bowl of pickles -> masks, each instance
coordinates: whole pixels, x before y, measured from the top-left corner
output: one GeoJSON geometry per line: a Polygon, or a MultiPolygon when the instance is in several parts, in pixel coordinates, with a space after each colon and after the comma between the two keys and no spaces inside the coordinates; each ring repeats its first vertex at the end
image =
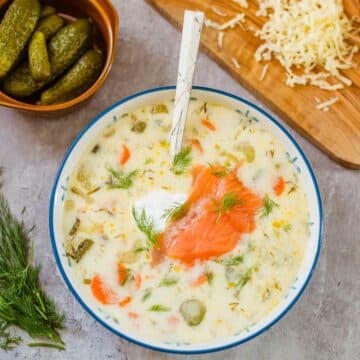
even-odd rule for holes
{"type": "Polygon", "coordinates": [[[108,75],[114,59],[118,32],[118,14],[109,0],[79,0],[75,1],[65,0],[48,0],[14,0],[8,1],[0,0],[0,105],[41,113],[51,113],[69,109],[89,98],[101,87],[108,75]]]}

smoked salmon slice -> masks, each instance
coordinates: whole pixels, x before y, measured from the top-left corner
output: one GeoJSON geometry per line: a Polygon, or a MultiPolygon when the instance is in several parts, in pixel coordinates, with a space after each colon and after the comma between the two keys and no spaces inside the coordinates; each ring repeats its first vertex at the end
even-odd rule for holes
{"type": "Polygon", "coordinates": [[[229,171],[219,166],[213,166],[197,165],[192,172],[193,180],[191,192],[186,203],[189,210],[183,218],[171,222],[159,238],[159,252],[166,256],[177,259],[187,264],[192,264],[197,260],[205,260],[219,256],[232,250],[240,240],[242,234],[252,232],[255,228],[255,215],[263,203],[262,199],[249,189],[237,178],[236,169],[229,171]],[[226,207],[225,199],[230,193],[233,199],[231,204],[226,207]],[[224,209],[220,210],[222,205],[224,209]]]}

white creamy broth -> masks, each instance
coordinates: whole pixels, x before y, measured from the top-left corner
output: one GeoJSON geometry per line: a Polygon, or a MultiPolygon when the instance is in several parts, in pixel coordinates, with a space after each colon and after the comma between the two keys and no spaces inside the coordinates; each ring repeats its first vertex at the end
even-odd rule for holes
{"type": "Polygon", "coordinates": [[[173,109],[173,101],[150,105],[127,114],[118,114],[113,123],[98,134],[83,153],[69,181],[63,212],[64,247],[71,264],[71,270],[83,296],[121,325],[121,329],[146,339],[165,342],[204,343],[234,335],[257,323],[275,309],[284,298],[295,279],[302,263],[309,236],[308,224],[309,212],[305,191],[295,168],[279,141],[248,113],[194,99],[190,105],[182,152],[175,167],[170,160],[168,139],[173,109]]]}

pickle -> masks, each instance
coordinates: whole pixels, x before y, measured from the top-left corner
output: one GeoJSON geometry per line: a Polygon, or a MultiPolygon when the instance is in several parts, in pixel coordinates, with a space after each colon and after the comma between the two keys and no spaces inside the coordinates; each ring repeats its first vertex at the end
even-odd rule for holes
{"type": "Polygon", "coordinates": [[[28,97],[34,94],[62,74],[91,46],[92,32],[92,27],[88,19],[80,19],[61,29],[55,36],[51,38],[48,48],[48,53],[53,75],[49,81],[36,82],[31,75],[28,62],[23,63],[4,80],[3,85],[3,90],[9,95],[20,98],[28,97]]]}
{"type": "Polygon", "coordinates": [[[46,81],[50,79],[52,75],[51,67],[48,56],[45,37],[42,32],[36,31],[33,35],[30,41],[28,49],[29,66],[31,75],[34,80],[38,82],[41,81],[46,81]]]}
{"type": "Polygon", "coordinates": [[[93,49],[86,52],[58,82],[50,88],[44,91],[41,95],[41,99],[40,103],[43,105],[47,105],[64,102],[76,97],[89,88],[97,79],[103,67],[104,59],[102,52],[93,49]]]}
{"type": "Polygon", "coordinates": [[[90,48],[92,40],[92,25],[88,19],[80,19],[62,28],[50,41],[49,46],[49,53],[53,70],[55,74],[61,74],[70,66],[84,54],[86,50],[90,48]]]}
{"type": "Polygon", "coordinates": [[[47,40],[53,36],[63,27],[64,23],[64,19],[58,15],[54,14],[46,17],[40,20],[37,26],[36,30],[42,32],[45,36],[46,40],[47,40]]]}
{"type": "Polygon", "coordinates": [[[39,0],[14,0],[7,10],[3,19],[0,24],[0,79],[6,76],[19,59],[29,39],[33,32],[41,14],[41,8],[39,0]]]}
{"type": "Polygon", "coordinates": [[[54,7],[50,6],[44,6],[42,9],[41,13],[41,17],[43,17],[43,18],[51,15],[56,14],[56,9],[54,7]]]}

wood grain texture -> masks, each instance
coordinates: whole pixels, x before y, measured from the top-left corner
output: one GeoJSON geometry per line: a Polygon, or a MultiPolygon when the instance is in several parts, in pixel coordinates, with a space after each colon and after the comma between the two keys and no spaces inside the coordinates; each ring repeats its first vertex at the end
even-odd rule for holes
{"type": "Polygon", "coordinates": [[[260,81],[261,72],[265,64],[256,62],[254,58],[254,53],[261,41],[253,35],[253,29],[260,28],[267,19],[256,16],[257,4],[254,0],[250,0],[248,9],[244,9],[229,0],[146,0],[173,24],[179,28],[182,26],[183,13],[185,9],[204,11],[207,17],[222,24],[240,12],[244,12],[246,16],[245,30],[238,27],[226,31],[224,38],[223,50],[218,48],[217,31],[209,28],[204,28],[202,36],[202,47],[217,63],[223,67],[244,86],[303,135],[308,138],[330,156],[344,166],[360,170],[360,58],[359,54],[354,58],[355,68],[344,71],[345,75],[353,81],[353,85],[338,91],[330,92],[311,86],[304,86],[288,87],[285,83],[285,71],[275,59],[271,62],[264,80],[260,81]],[[324,102],[334,96],[338,97],[339,101],[330,107],[330,111],[324,112],[316,109],[315,96],[324,102]],[[227,14],[226,18],[219,16],[212,10],[214,6],[227,14]],[[240,65],[239,69],[235,68],[232,58],[236,59],[240,65]]]}

